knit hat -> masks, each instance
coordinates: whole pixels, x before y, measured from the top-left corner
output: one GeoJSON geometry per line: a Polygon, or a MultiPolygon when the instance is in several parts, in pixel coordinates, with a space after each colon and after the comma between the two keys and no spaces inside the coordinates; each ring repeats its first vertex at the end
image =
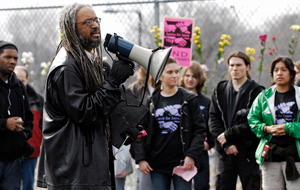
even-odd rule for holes
{"type": "Polygon", "coordinates": [[[18,51],[17,47],[13,44],[9,42],[4,41],[0,41],[0,49],[1,49],[6,46],[13,46],[17,52],[18,52],[18,51]]]}

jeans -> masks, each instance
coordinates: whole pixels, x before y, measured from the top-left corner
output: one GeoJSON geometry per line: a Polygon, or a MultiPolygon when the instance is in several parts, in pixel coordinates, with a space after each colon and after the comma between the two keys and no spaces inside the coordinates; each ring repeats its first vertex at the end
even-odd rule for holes
{"type": "Polygon", "coordinates": [[[203,171],[197,173],[194,177],[194,189],[197,190],[208,190],[210,188],[209,183],[210,178],[209,165],[209,157],[207,151],[205,151],[204,153],[203,151],[203,156],[205,167],[203,171]]]}
{"type": "Polygon", "coordinates": [[[1,162],[0,160],[0,189],[3,190],[20,190],[21,176],[21,161],[20,159],[16,159],[16,160],[9,162],[1,162]]]}
{"type": "Polygon", "coordinates": [[[137,190],[153,190],[152,184],[151,181],[151,175],[149,174],[145,174],[141,172],[139,168],[135,171],[137,171],[138,181],[138,186],[137,190]]]}
{"type": "Polygon", "coordinates": [[[173,180],[174,188],[176,190],[191,190],[192,188],[192,180],[191,180],[188,182],[186,181],[182,178],[176,175],[159,173],[155,172],[151,172],[150,174],[151,174],[152,185],[154,190],[170,190],[171,183],[171,179],[173,180]]]}
{"type": "Polygon", "coordinates": [[[125,190],[125,185],[126,177],[122,178],[119,178],[115,177],[116,190],[125,190]]]}
{"type": "Polygon", "coordinates": [[[23,190],[33,190],[34,179],[35,175],[34,174],[37,161],[37,157],[35,158],[24,159],[22,162],[22,184],[23,190]]]}

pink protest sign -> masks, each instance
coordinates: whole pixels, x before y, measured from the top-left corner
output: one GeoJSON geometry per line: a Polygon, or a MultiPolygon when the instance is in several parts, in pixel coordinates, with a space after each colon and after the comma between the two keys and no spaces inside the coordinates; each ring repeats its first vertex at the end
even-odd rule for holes
{"type": "Polygon", "coordinates": [[[172,49],[171,56],[176,59],[180,66],[190,66],[190,64],[192,56],[192,42],[193,34],[192,36],[193,28],[193,24],[194,20],[193,18],[189,18],[173,17],[165,16],[164,19],[164,28],[163,41],[163,45],[165,48],[172,47],[172,49]]]}

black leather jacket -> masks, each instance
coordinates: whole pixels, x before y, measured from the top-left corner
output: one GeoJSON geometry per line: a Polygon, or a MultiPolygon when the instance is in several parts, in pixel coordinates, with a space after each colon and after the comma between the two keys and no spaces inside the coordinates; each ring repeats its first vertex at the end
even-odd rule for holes
{"type": "Polygon", "coordinates": [[[111,182],[109,168],[109,155],[106,128],[106,121],[120,100],[120,91],[112,87],[108,82],[104,82],[101,88],[92,95],[85,90],[84,78],[81,71],[72,55],[62,48],[57,55],[52,64],[47,79],[47,85],[45,95],[45,99],[43,125],[43,144],[45,152],[45,175],[48,189],[88,189],[107,190],[111,189],[111,182]],[[93,143],[88,143],[87,139],[89,128],[95,127],[93,143]]]}
{"type": "MultiPolygon", "coordinates": [[[[203,156],[202,152],[204,147],[204,142],[206,135],[206,128],[204,119],[203,119],[201,111],[199,107],[199,103],[197,99],[197,94],[189,91],[181,87],[177,87],[182,96],[182,107],[180,111],[181,116],[180,125],[180,131],[181,141],[182,147],[177,147],[183,149],[184,154],[194,159],[196,167],[201,170],[204,168],[203,156]]],[[[147,104],[150,110],[150,113],[142,123],[145,128],[147,132],[147,136],[145,138],[137,139],[135,145],[135,157],[137,165],[140,161],[149,159],[147,159],[151,150],[151,145],[152,137],[154,133],[154,128],[155,116],[154,118],[155,110],[155,106],[161,90],[158,90],[153,93],[152,97],[148,98],[148,102],[147,104]]]]}

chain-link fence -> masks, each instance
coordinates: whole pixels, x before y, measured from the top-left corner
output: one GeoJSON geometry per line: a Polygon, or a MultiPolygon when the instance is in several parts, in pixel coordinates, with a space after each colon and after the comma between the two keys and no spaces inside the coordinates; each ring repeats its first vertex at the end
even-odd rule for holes
{"type": "MultiPolygon", "coordinates": [[[[266,68],[262,72],[261,78],[259,82],[266,87],[270,85],[269,65],[276,56],[270,56],[267,47],[275,48],[278,53],[282,55],[291,56],[288,50],[290,49],[289,44],[293,35],[297,37],[298,32],[289,29],[292,24],[299,24],[299,9],[300,2],[292,1],[282,1],[274,3],[274,1],[263,1],[259,3],[249,3],[242,1],[215,1],[165,0],[137,0],[129,2],[124,0],[116,0],[116,1],[105,3],[94,4],[95,11],[98,17],[102,17],[101,26],[102,39],[108,33],[116,33],[125,39],[147,48],[156,48],[155,40],[150,30],[154,25],[163,28],[163,17],[167,15],[179,17],[195,18],[194,26],[199,26],[201,30],[202,47],[204,64],[210,69],[206,76],[209,78],[213,75],[216,64],[215,60],[219,47],[220,36],[223,34],[228,34],[232,36],[231,45],[224,48],[225,51],[222,56],[225,60],[217,69],[213,78],[207,82],[208,95],[210,95],[217,82],[223,79],[227,68],[226,57],[231,53],[238,50],[245,51],[246,47],[256,48],[255,59],[252,63],[252,68],[251,73],[254,80],[258,80],[259,73],[258,69],[261,58],[260,51],[261,47],[259,35],[267,33],[268,35],[263,65],[266,68]],[[272,42],[271,37],[277,37],[276,42],[277,48],[272,42]]],[[[19,47],[19,57],[22,58],[22,52],[26,52],[31,51],[35,59],[34,64],[29,64],[29,70],[32,70],[30,82],[39,92],[43,92],[45,84],[45,77],[38,74],[41,70],[40,63],[45,62],[52,61],[60,38],[59,35],[58,16],[62,6],[57,6],[53,7],[41,7],[19,8],[0,9],[0,15],[2,19],[0,21],[0,39],[13,42],[19,47]]],[[[294,60],[297,61],[300,57],[297,51],[294,55],[294,60]]],[[[194,50],[195,59],[198,59],[197,55],[194,50]]],[[[20,60],[18,64],[22,64],[20,60]]]]}

